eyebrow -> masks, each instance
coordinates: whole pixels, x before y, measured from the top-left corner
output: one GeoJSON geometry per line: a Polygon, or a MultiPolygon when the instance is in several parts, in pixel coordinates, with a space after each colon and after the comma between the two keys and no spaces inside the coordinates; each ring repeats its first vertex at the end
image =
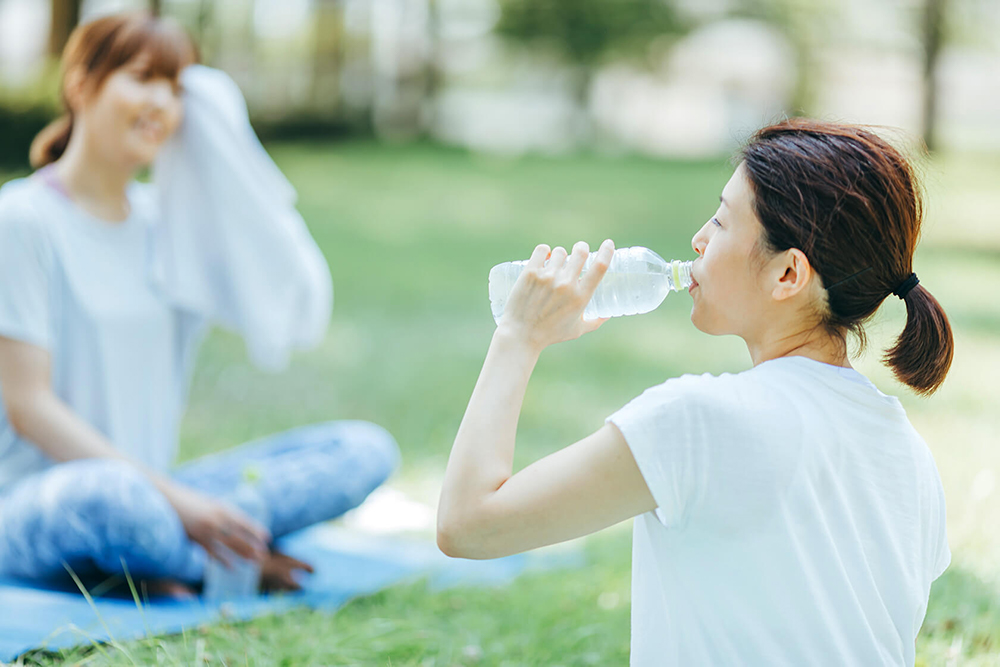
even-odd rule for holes
{"type": "Polygon", "coordinates": [[[719,197],[719,201],[724,204],[726,204],[726,202],[723,196],[721,194],[719,197]]]}

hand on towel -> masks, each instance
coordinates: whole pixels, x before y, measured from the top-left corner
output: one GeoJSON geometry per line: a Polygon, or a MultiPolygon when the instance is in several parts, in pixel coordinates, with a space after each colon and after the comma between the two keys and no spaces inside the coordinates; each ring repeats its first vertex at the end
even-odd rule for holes
{"type": "Polygon", "coordinates": [[[268,548],[270,537],[268,530],[237,509],[192,489],[173,483],[165,494],[177,512],[190,539],[202,545],[209,554],[225,563],[226,559],[216,548],[216,544],[221,543],[243,558],[254,559],[264,562],[269,557],[268,548]]]}

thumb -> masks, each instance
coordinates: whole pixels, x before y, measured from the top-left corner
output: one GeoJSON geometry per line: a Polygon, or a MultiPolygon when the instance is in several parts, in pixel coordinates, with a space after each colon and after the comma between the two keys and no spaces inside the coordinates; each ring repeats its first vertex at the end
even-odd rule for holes
{"type": "Polygon", "coordinates": [[[592,320],[582,320],[582,335],[593,331],[597,329],[605,323],[610,318],[599,318],[592,320]]]}

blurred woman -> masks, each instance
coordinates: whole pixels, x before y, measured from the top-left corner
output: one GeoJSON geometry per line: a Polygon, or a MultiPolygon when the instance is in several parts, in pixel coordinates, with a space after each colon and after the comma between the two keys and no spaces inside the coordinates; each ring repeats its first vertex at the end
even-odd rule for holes
{"type": "Polygon", "coordinates": [[[580,277],[588,247],[580,242],[570,252],[538,245],[510,297],[457,436],[448,465],[438,515],[438,543],[447,554],[469,558],[491,558],[578,537],[635,516],[633,540],[631,663],[638,665],[912,665],[931,584],[950,564],[942,486],[932,455],[895,397],[884,394],[850,364],[846,337],[856,333],[864,343],[863,325],[890,295],[903,299],[908,313],[904,331],[884,358],[899,380],[921,394],[933,393],[945,379],[953,354],[953,337],[944,311],[911,271],[922,215],[918,186],[911,166],[897,150],[867,129],[792,119],[759,131],[744,149],[737,169],[722,191],[718,211],[693,237],[692,323],[705,334],[741,336],[747,346],[754,368],[737,374],[682,376],[651,388],[617,412],[596,433],[511,475],[516,426],[528,379],[543,348],[596,329],[603,321],[583,321],[582,313],[614,254],[610,241],[602,245],[593,269],[580,277]]]}
{"type": "MultiPolygon", "coordinates": [[[[216,314],[174,303],[149,276],[161,216],[155,185],[137,183],[136,172],[150,164],[181,123],[185,108],[179,75],[197,59],[187,35],[173,23],[140,14],[104,17],[75,29],[64,53],[62,94],[68,114],[38,135],[30,155],[37,172],[0,188],[0,389],[4,406],[0,421],[0,574],[39,580],[65,575],[65,565],[82,575],[127,572],[156,584],[154,590],[185,595],[202,580],[207,556],[221,554],[221,545],[242,556],[262,560],[265,585],[281,588],[298,588],[295,572],[311,566],[269,549],[273,538],[338,515],[359,504],[396,467],[399,452],[390,434],[371,423],[348,421],[306,426],[200,460],[171,472],[192,364],[199,341],[216,314]],[[221,499],[236,488],[247,465],[260,471],[259,491],[270,511],[270,525],[261,525],[221,499]]],[[[306,237],[300,262],[320,262],[311,295],[321,313],[329,313],[329,273],[311,238],[306,237]]],[[[210,275],[222,274],[239,249],[214,248],[217,265],[195,267],[210,275]]]]}

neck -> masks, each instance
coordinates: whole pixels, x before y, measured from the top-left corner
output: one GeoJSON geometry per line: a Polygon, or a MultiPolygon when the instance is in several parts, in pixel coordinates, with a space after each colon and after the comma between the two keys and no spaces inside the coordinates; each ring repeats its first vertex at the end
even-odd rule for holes
{"type": "Polygon", "coordinates": [[[64,154],[54,165],[55,175],[70,197],[85,210],[95,216],[109,222],[122,222],[129,216],[129,205],[126,192],[128,185],[134,177],[136,169],[132,166],[109,160],[98,150],[89,146],[84,132],[74,133],[64,154]]]}
{"type": "Polygon", "coordinates": [[[802,330],[791,334],[774,335],[756,340],[745,339],[754,366],[772,359],[791,356],[801,356],[832,365],[847,367],[851,367],[846,348],[846,341],[842,338],[831,334],[821,327],[802,330]]]}

